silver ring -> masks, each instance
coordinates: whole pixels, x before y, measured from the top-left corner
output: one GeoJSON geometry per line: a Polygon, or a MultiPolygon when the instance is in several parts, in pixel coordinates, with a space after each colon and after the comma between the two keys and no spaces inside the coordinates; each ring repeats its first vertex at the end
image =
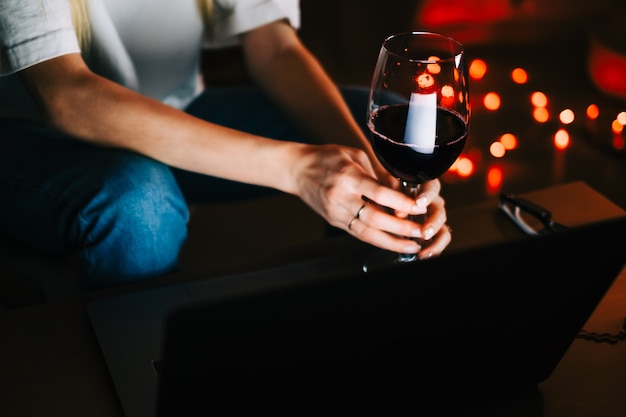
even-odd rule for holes
{"type": "Polygon", "coordinates": [[[362,211],[366,206],[365,202],[360,208],[357,213],[355,217],[355,219],[360,219],[361,213],[362,215],[362,211]]]}
{"type": "Polygon", "coordinates": [[[349,222],[348,226],[348,230],[351,230],[352,225],[354,222],[355,221],[360,218],[363,209],[365,208],[366,204],[364,203],[359,209],[357,212],[356,216],[349,222]]]}

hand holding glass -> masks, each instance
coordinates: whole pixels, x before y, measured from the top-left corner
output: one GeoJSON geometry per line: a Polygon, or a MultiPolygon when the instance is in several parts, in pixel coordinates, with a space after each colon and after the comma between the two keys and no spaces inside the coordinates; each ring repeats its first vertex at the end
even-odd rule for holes
{"type": "MultiPolygon", "coordinates": [[[[421,184],[439,177],[447,171],[463,150],[469,130],[470,110],[467,68],[463,46],[454,39],[440,34],[425,32],[407,32],[390,36],[383,42],[374,71],[367,114],[367,121],[375,154],[385,169],[400,180],[403,192],[417,199],[421,184]]],[[[400,254],[396,261],[409,262],[417,259],[415,254],[400,254]]]]}

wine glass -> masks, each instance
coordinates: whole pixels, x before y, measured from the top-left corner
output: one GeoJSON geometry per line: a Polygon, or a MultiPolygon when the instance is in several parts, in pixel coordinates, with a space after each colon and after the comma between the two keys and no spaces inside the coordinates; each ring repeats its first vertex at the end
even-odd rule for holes
{"type": "MultiPolygon", "coordinates": [[[[442,34],[427,32],[404,32],[387,37],[382,44],[373,75],[367,111],[367,123],[374,152],[385,169],[400,180],[402,192],[416,198],[423,183],[439,177],[447,171],[463,150],[468,135],[470,116],[470,106],[466,58],[462,44],[452,38],[442,34]]],[[[395,262],[411,262],[418,258],[413,254],[400,254],[395,256],[395,262]]],[[[420,241],[421,247],[427,246],[427,242],[420,241]]],[[[419,221],[419,216],[413,216],[412,220],[419,221]]]]}

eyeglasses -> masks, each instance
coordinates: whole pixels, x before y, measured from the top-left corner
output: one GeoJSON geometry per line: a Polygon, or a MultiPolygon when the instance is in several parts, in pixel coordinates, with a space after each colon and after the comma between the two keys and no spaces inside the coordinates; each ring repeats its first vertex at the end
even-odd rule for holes
{"type": "Polygon", "coordinates": [[[510,194],[502,193],[500,196],[500,209],[523,231],[528,234],[533,236],[556,232],[567,229],[567,227],[553,221],[551,212],[544,208],[526,199],[510,194]]]}

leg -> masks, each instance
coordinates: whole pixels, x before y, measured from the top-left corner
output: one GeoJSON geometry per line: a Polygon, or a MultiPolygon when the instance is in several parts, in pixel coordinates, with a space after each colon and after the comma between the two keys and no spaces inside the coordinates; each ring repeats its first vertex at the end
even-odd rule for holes
{"type": "Polygon", "coordinates": [[[3,139],[3,151],[0,155],[0,197],[4,203],[0,207],[0,231],[45,251],[59,253],[75,250],[86,287],[100,287],[153,276],[172,271],[177,267],[178,253],[186,237],[187,207],[170,169],[165,165],[136,154],[115,149],[101,148],[79,142],[49,129],[24,123],[2,121],[0,125],[3,139]]]}

